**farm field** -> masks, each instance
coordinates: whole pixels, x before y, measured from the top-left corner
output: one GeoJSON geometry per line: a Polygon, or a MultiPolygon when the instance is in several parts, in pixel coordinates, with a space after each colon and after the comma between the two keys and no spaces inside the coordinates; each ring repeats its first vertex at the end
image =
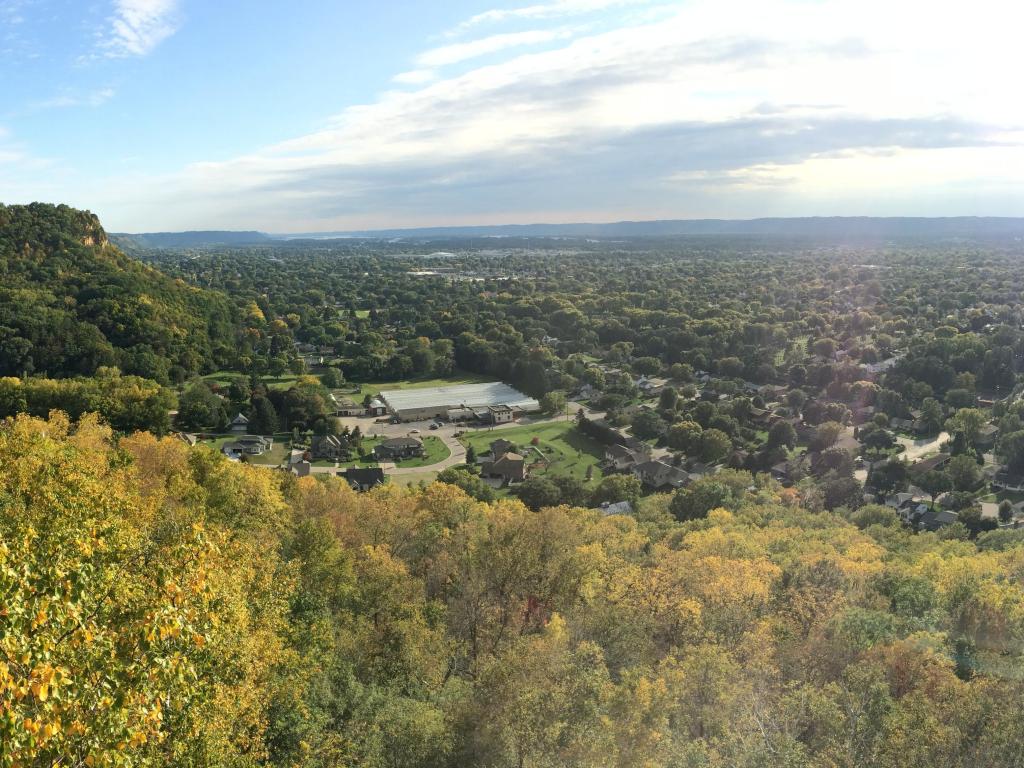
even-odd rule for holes
{"type": "Polygon", "coordinates": [[[468,448],[471,444],[478,455],[489,451],[490,442],[501,438],[514,443],[524,452],[528,451],[534,438],[538,439],[537,447],[549,462],[548,466],[533,469],[531,475],[570,475],[585,481],[588,467],[593,467],[592,483],[596,485],[603,475],[597,467],[604,455],[604,448],[591,438],[578,432],[573,421],[562,422],[549,422],[540,424],[490,430],[476,430],[465,433],[459,440],[468,448]]]}

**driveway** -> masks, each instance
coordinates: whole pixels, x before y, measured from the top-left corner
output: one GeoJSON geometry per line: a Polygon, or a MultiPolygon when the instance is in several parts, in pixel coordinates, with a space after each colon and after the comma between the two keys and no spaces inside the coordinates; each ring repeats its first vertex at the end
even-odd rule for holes
{"type": "Polygon", "coordinates": [[[910,461],[914,461],[925,456],[939,452],[942,443],[949,440],[950,436],[947,432],[943,431],[933,438],[928,438],[916,440],[910,438],[899,436],[896,438],[898,443],[905,447],[905,451],[900,455],[910,461]]]}

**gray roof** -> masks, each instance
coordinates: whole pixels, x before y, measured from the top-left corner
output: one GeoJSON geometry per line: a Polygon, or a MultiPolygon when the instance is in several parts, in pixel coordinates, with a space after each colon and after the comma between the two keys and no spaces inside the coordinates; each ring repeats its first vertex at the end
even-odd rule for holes
{"type": "Polygon", "coordinates": [[[538,401],[525,395],[508,385],[500,382],[469,384],[424,388],[382,391],[381,396],[392,409],[398,411],[425,408],[485,407],[495,405],[505,405],[523,410],[539,410],[538,401]]]}

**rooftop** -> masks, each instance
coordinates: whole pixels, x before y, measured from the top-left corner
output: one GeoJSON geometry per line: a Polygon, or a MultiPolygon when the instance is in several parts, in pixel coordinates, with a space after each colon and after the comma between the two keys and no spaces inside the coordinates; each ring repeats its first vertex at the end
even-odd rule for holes
{"type": "Polygon", "coordinates": [[[538,401],[525,395],[508,385],[501,382],[469,384],[414,389],[381,391],[381,396],[393,410],[399,411],[440,406],[485,407],[495,405],[505,405],[524,410],[535,410],[539,408],[538,401]]]}

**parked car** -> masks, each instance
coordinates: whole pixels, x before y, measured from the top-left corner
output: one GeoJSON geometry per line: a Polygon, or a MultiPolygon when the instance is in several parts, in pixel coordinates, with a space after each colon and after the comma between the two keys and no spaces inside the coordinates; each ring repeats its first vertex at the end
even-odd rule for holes
{"type": "Polygon", "coordinates": [[[431,430],[435,430],[439,429],[440,425],[439,423],[435,422],[430,424],[429,429],[431,430]]]}
{"type": "Polygon", "coordinates": [[[420,434],[420,430],[416,428],[409,430],[409,434],[420,434]]]}

